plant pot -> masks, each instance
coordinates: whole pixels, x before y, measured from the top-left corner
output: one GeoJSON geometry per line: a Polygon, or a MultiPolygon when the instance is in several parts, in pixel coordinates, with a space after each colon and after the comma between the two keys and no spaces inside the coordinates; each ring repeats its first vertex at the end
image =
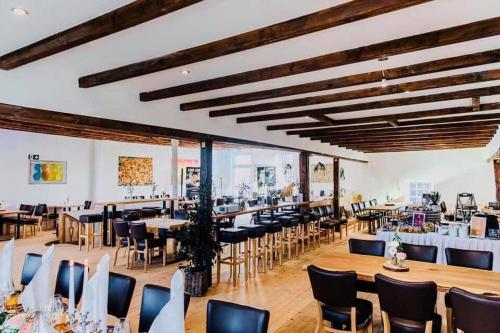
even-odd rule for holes
{"type": "Polygon", "coordinates": [[[207,292],[210,284],[209,277],[210,277],[210,273],[209,269],[205,269],[200,271],[188,270],[185,271],[185,292],[195,297],[200,297],[204,296],[207,292]]]}

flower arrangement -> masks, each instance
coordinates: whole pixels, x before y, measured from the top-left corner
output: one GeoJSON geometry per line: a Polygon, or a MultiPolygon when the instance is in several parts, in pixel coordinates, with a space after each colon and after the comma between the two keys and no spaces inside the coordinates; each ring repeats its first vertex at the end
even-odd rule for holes
{"type": "Polygon", "coordinates": [[[404,253],[404,251],[399,233],[399,228],[398,228],[395,233],[392,241],[388,243],[388,251],[391,258],[391,262],[393,266],[398,267],[403,267],[406,259],[406,253],[404,253]]]}

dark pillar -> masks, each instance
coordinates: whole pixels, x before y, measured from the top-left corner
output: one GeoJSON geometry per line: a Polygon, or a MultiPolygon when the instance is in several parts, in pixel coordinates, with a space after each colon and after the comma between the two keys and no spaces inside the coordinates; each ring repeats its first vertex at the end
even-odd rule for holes
{"type": "Polygon", "coordinates": [[[340,215],[339,194],[340,185],[339,180],[340,182],[339,171],[339,158],[334,158],[333,173],[333,180],[334,184],[333,195],[333,204],[334,216],[339,219],[340,215]]]}
{"type": "Polygon", "coordinates": [[[299,166],[300,188],[303,194],[303,200],[305,201],[309,201],[310,197],[310,191],[309,168],[309,153],[305,152],[301,152],[299,156],[299,166]]]}
{"type": "Polygon", "coordinates": [[[494,160],[494,171],[495,175],[496,191],[496,198],[497,202],[500,202],[500,160],[494,160]]]}
{"type": "Polygon", "coordinates": [[[211,208],[212,204],[211,202],[212,182],[212,155],[213,141],[205,141],[201,143],[200,166],[200,204],[208,204],[211,208]],[[203,199],[207,201],[202,203],[201,193],[206,194],[203,199]]]}

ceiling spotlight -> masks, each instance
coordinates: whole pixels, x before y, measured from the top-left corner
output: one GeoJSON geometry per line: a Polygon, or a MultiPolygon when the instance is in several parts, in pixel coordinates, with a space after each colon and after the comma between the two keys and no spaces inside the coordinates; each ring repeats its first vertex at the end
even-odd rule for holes
{"type": "Polygon", "coordinates": [[[184,68],[181,72],[181,74],[186,76],[190,75],[191,72],[189,70],[185,69],[184,68]]]}
{"type": "Polygon", "coordinates": [[[13,14],[17,15],[18,16],[25,16],[29,14],[30,13],[26,10],[22,8],[12,8],[11,10],[13,14]]]}
{"type": "Polygon", "coordinates": [[[384,56],[383,56],[379,58],[378,57],[378,61],[383,62],[388,60],[388,57],[384,56]]]}
{"type": "Polygon", "coordinates": [[[382,76],[381,83],[381,87],[384,88],[388,86],[388,84],[385,74],[384,70],[382,68],[382,76]]]}

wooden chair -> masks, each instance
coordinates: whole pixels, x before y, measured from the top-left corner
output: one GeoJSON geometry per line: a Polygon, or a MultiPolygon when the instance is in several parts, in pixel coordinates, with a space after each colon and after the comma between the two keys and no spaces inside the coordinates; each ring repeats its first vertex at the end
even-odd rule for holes
{"type": "MultiPolygon", "coordinates": [[[[134,242],[133,255],[133,260],[137,258],[139,254],[144,255],[144,272],[147,272],[147,265],[151,264],[155,249],[158,249],[162,254],[163,266],[167,265],[166,264],[166,244],[159,239],[155,238],[148,238],[148,234],[147,229],[145,223],[130,223],[130,231],[134,242]]],[[[133,266],[133,261],[130,265],[131,270],[133,266]]]]}

